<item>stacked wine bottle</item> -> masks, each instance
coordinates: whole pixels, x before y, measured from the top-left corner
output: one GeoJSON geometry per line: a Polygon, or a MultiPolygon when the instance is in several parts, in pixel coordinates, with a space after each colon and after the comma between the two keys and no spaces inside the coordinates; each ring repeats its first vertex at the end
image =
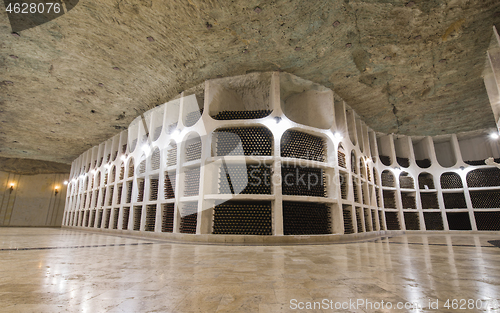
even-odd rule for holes
{"type": "Polygon", "coordinates": [[[160,167],[160,150],[157,148],[156,147],[151,156],[151,169],[154,170],[158,170],[160,167]]]}
{"type": "Polygon", "coordinates": [[[106,189],[105,188],[101,188],[101,195],[102,193],[101,202],[101,206],[102,208],[105,204],[106,193],[106,189]]]}
{"type": "Polygon", "coordinates": [[[151,178],[150,181],[150,201],[155,201],[159,198],[158,197],[159,179],[157,178],[151,178]]]}
{"type": "Polygon", "coordinates": [[[441,187],[444,189],[464,188],[463,187],[462,181],[459,175],[455,173],[447,172],[448,173],[443,173],[440,178],[441,187]]]}
{"type": "Polygon", "coordinates": [[[416,204],[415,197],[413,194],[405,192],[401,192],[401,196],[403,209],[416,209],[416,204]]]}
{"type": "Polygon", "coordinates": [[[219,192],[222,194],[271,194],[271,169],[270,165],[262,164],[223,164],[220,169],[219,174],[219,192]]]}
{"type": "Polygon", "coordinates": [[[310,202],[295,202],[283,201],[283,226],[285,235],[300,235],[323,234],[331,234],[331,215],[329,206],[327,204],[310,202]]]}
{"type": "Polygon", "coordinates": [[[175,190],[176,176],[176,172],[174,171],[172,172],[167,172],[165,175],[164,190],[165,198],[167,199],[171,199],[175,198],[175,190]]]}
{"type": "Polygon", "coordinates": [[[407,189],[414,189],[414,181],[412,177],[410,176],[404,176],[404,174],[401,174],[399,179],[400,181],[400,188],[407,189]]]}
{"type": "Polygon", "coordinates": [[[299,131],[295,130],[287,130],[283,135],[281,141],[281,157],[286,157],[303,159],[324,162],[326,153],[326,144],[323,138],[299,131]]]}
{"type": "Polygon", "coordinates": [[[431,165],[431,161],[428,159],[420,159],[422,160],[417,160],[415,161],[417,165],[421,168],[429,168],[431,165]]]}
{"type": "Polygon", "coordinates": [[[127,199],[126,203],[131,203],[132,194],[133,188],[133,181],[129,181],[131,182],[127,182],[127,196],[126,201],[127,199]]]}
{"type": "Polygon", "coordinates": [[[379,155],[379,158],[382,164],[386,166],[390,166],[391,164],[391,160],[389,156],[381,155],[379,155]]]}
{"type": "Polygon", "coordinates": [[[423,212],[426,229],[427,230],[444,230],[443,222],[442,217],[440,212],[423,212]]]}
{"type": "Polygon", "coordinates": [[[395,209],[396,207],[395,192],[391,190],[383,190],[383,194],[384,208],[395,209]]]}
{"type": "Polygon", "coordinates": [[[167,204],[163,204],[162,207],[163,211],[162,220],[162,232],[173,232],[174,220],[174,203],[169,203],[167,204]]]}
{"type": "Polygon", "coordinates": [[[144,174],[146,170],[146,160],[142,160],[139,164],[138,169],[138,174],[137,172],[138,176],[140,174],[144,174]]]}
{"type": "Polygon", "coordinates": [[[243,127],[241,128],[225,128],[214,131],[213,140],[216,144],[213,155],[216,156],[243,155],[248,156],[256,155],[259,156],[272,156],[272,147],[273,137],[271,131],[265,127],[243,127]]]}
{"type": "Polygon", "coordinates": [[[188,197],[189,196],[198,196],[199,194],[200,171],[200,167],[196,167],[194,168],[186,169],[185,172],[184,192],[184,196],[188,197]]]}
{"type": "Polygon", "coordinates": [[[155,230],[156,214],[156,205],[148,205],[146,208],[146,217],[145,226],[144,230],[153,232],[155,230]]]}
{"type": "Polygon", "coordinates": [[[196,233],[197,219],[197,207],[198,207],[197,203],[193,202],[194,203],[186,203],[182,205],[181,209],[180,232],[183,233],[189,233],[194,234],[196,233]]]}
{"type": "Polygon", "coordinates": [[[341,152],[343,151],[338,150],[338,164],[340,167],[347,168],[346,163],[346,158],[345,153],[341,152]]]}
{"type": "Polygon", "coordinates": [[[112,204],[113,197],[114,191],[114,186],[110,186],[109,189],[109,195],[108,204],[106,205],[111,206],[112,204]]]}
{"type": "Polygon", "coordinates": [[[398,164],[402,167],[407,168],[409,167],[409,159],[407,158],[403,158],[397,157],[396,160],[398,164]]]}
{"type": "Polygon", "coordinates": [[[144,179],[138,179],[138,191],[137,202],[142,202],[144,199],[144,188],[145,183],[144,179]]]}
{"type": "Polygon", "coordinates": [[[486,190],[484,191],[470,191],[470,196],[473,208],[500,208],[500,190],[486,190]]]}
{"type": "Polygon", "coordinates": [[[257,119],[265,117],[271,114],[272,110],[254,110],[252,111],[222,111],[213,116],[212,117],[217,120],[226,120],[247,119],[257,119]]]}
{"type": "Polygon", "coordinates": [[[135,206],[134,209],[133,214],[134,212],[133,229],[135,231],[139,231],[140,229],[142,213],[142,207],[140,206],[135,206]]]}
{"type": "Polygon", "coordinates": [[[352,220],[351,211],[350,206],[344,205],[342,205],[343,212],[344,228],[344,234],[349,234],[354,233],[354,230],[352,220]]]}
{"type": "Polygon", "coordinates": [[[272,235],[271,202],[245,201],[227,201],[214,207],[213,224],[213,234],[230,234],[253,235],[272,235]]]}
{"type": "Polygon", "coordinates": [[[356,203],[360,203],[359,198],[358,189],[358,185],[356,181],[355,177],[352,177],[352,182],[353,192],[354,200],[356,203]]]}
{"type": "Polygon", "coordinates": [[[109,227],[110,218],[111,214],[111,209],[107,209],[105,210],[104,219],[104,223],[103,228],[108,229],[109,227]]]}
{"type": "Polygon", "coordinates": [[[282,191],[283,195],[296,195],[305,196],[326,197],[326,188],[325,177],[323,169],[319,168],[308,168],[292,165],[283,164],[281,169],[282,175],[282,191]]]}
{"type": "Polygon", "coordinates": [[[478,230],[487,231],[499,231],[500,229],[500,212],[474,212],[475,219],[477,228],[478,230]]]}
{"type": "Polygon", "coordinates": [[[464,194],[461,192],[459,193],[443,193],[443,197],[444,203],[446,209],[452,209],[467,208],[466,202],[464,194]]]}
{"type": "Polygon", "coordinates": [[[365,231],[367,232],[372,231],[372,227],[370,215],[370,210],[367,208],[365,208],[363,209],[364,213],[365,231]]]}
{"type": "Polygon", "coordinates": [[[435,189],[434,184],[433,177],[431,174],[427,173],[421,173],[418,178],[419,186],[419,187],[421,190],[425,190],[427,185],[428,190],[429,189],[435,189]]]}
{"type": "Polygon", "coordinates": [[[128,207],[124,207],[123,210],[122,225],[122,229],[127,231],[128,227],[130,212],[130,208],[128,207]]]}
{"type": "Polygon", "coordinates": [[[189,140],[186,144],[186,157],[185,161],[187,162],[191,161],[198,160],[202,157],[201,156],[202,143],[200,138],[196,138],[196,139],[189,140]]]}
{"type": "Polygon", "coordinates": [[[439,209],[439,207],[437,195],[435,192],[427,193],[423,193],[421,192],[420,194],[422,209],[426,210],[427,209],[439,209]]]}
{"type": "Polygon", "coordinates": [[[382,186],[387,187],[395,187],[395,181],[394,176],[390,171],[386,170],[382,172],[381,177],[382,186]]]}
{"type": "Polygon", "coordinates": [[[446,214],[448,222],[449,228],[451,230],[472,230],[468,211],[466,212],[447,212],[446,214]]]}
{"type": "Polygon", "coordinates": [[[97,222],[96,228],[101,228],[102,224],[103,213],[103,209],[98,209],[97,219],[96,223],[97,222]]]}
{"type": "Polygon", "coordinates": [[[203,108],[202,108],[198,111],[194,111],[187,113],[185,119],[184,118],[184,123],[186,127],[190,127],[196,124],[196,123],[200,118],[203,114],[203,108]]]}
{"type": "Polygon", "coordinates": [[[387,230],[400,230],[400,225],[399,221],[398,214],[397,212],[385,212],[387,230]]]}
{"type": "Polygon", "coordinates": [[[134,176],[134,166],[133,162],[130,162],[128,172],[128,178],[130,178],[134,176]]]}
{"type": "Polygon", "coordinates": [[[500,168],[485,168],[483,169],[478,169],[468,172],[466,177],[468,188],[478,187],[493,187],[500,186],[500,168]]]}
{"type": "Polygon", "coordinates": [[[119,180],[123,180],[124,179],[124,175],[125,169],[124,165],[122,164],[120,168],[119,180]]]}
{"type": "Polygon", "coordinates": [[[420,224],[419,217],[418,213],[414,212],[404,212],[404,218],[405,222],[406,230],[420,230],[420,224]]]}
{"type": "Polygon", "coordinates": [[[167,167],[174,166],[177,164],[177,145],[174,144],[168,148],[167,151],[167,167]]]}
{"type": "Polygon", "coordinates": [[[348,175],[341,173],[340,172],[339,176],[341,191],[341,197],[343,200],[347,200],[348,198],[348,183],[347,185],[348,179],[348,175]]]}
{"type": "Polygon", "coordinates": [[[364,232],[362,216],[362,208],[358,207],[355,208],[356,213],[357,229],[358,233],[360,233],[364,232]]]}
{"type": "Polygon", "coordinates": [[[113,229],[118,229],[119,213],[119,208],[114,208],[113,213],[114,214],[113,217],[113,229]]]}

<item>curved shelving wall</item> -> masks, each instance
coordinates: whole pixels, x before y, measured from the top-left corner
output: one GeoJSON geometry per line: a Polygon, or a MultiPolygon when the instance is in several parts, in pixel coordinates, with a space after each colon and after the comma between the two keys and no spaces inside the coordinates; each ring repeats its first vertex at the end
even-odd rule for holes
{"type": "Polygon", "coordinates": [[[63,226],[137,231],[142,232],[224,235],[310,235],[351,234],[390,230],[500,230],[500,170],[483,163],[487,157],[500,158],[499,142],[488,141],[482,132],[431,137],[410,137],[376,133],[368,127],[356,113],[329,89],[286,73],[252,73],[251,74],[211,80],[184,92],[177,98],[147,112],[133,121],[128,129],[84,153],[73,162],[63,222],[63,226]]]}

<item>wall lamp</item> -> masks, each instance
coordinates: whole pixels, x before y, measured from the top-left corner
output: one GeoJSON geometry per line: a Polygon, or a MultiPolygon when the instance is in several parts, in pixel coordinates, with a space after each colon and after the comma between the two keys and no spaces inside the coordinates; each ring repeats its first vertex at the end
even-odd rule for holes
{"type": "Polygon", "coordinates": [[[14,183],[10,183],[10,187],[9,190],[10,188],[10,193],[12,193],[14,189],[14,185],[16,185],[14,183]]]}
{"type": "Polygon", "coordinates": [[[54,190],[55,194],[56,197],[59,192],[59,186],[55,186],[54,190]]]}

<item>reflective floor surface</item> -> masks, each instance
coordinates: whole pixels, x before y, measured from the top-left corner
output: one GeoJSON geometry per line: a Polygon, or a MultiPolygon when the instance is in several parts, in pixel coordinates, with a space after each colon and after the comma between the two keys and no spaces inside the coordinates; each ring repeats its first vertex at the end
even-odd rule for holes
{"type": "Polygon", "coordinates": [[[322,245],[270,246],[231,246],[182,244],[73,230],[40,228],[0,228],[0,312],[274,312],[500,312],[500,236],[492,234],[422,235],[406,235],[364,242],[322,245]]]}

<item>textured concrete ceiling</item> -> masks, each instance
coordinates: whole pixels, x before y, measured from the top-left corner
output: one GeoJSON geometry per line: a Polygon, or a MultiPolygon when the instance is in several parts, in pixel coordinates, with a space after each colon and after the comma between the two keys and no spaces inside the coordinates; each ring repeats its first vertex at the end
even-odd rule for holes
{"type": "Polygon", "coordinates": [[[377,131],[413,135],[431,135],[494,127],[493,117],[481,76],[493,25],[500,23],[500,0],[472,1],[461,0],[369,1],[224,1],[80,0],[77,6],[66,14],[46,24],[20,32],[19,37],[12,33],[5,11],[0,12],[0,157],[28,158],[68,163],[87,149],[105,140],[125,128],[133,118],[142,112],[166,101],[178,93],[207,79],[259,71],[282,70],[330,87],[362,116],[370,127],[377,131]]]}

